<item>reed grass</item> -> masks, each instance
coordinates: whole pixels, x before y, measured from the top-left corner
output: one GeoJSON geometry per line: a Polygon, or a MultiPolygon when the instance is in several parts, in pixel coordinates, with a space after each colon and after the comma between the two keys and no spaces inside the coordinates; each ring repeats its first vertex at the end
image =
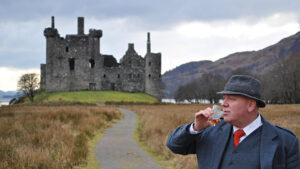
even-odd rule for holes
{"type": "Polygon", "coordinates": [[[86,159],[88,152],[88,141],[93,137],[96,132],[109,126],[110,123],[115,119],[120,119],[122,114],[113,107],[87,106],[19,106],[5,106],[0,108],[0,168],[11,169],[33,169],[37,168],[48,169],[74,168],[74,166],[83,165],[86,163],[86,159]]]}
{"type": "MultiPolygon", "coordinates": [[[[193,121],[194,117],[194,113],[198,111],[207,107],[211,107],[213,105],[190,104],[192,105],[145,105],[141,106],[137,105],[133,106],[128,106],[125,108],[135,111],[138,115],[140,124],[138,128],[139,137],[139,141],[140,141],[151,149],[155,153],[167,161],[178,169],[193,169],[197,168],[197,161],[195,155],[189,155],[185,156],[179,155],[173,153],[167,148],[165,144],[168,136],[173,130],[179,126],[193,121]]],[[[300,135],[300,105],[267,105],[267,107],[259,110],[264,118],[274,124],[287,128],[296,134],[299,139],[300,135]]]]}

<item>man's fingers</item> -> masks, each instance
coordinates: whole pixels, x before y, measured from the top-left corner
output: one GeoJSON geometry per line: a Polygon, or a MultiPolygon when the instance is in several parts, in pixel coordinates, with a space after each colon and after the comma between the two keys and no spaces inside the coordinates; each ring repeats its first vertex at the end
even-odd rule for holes
{"type": "Polygon", "coordinates": [[[197,119],[203,117],[207,118],[207,119],[211,117],[212,113],[213,113],[211,108],[207,108],[204,110],[202,110],[196,113],[195,116],[197,119]]]}

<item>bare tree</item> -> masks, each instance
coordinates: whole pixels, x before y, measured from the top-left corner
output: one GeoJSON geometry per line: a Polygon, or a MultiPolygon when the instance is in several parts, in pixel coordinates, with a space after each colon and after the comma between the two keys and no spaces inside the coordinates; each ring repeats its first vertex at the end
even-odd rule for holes
{"type": "Polygon", "coordinates": [[[273,71],[266,75],[264,75],[263,86],[264,92],[263,94],[266,99],[268,103],[278,103],[289,104],[300,103],[300,54],[293,54],[287,59],[281,62],[279,62],[273,71]]]}
{"type": "Polygon", "coordinates": [[[39,88],[39,75],[35,73],[31,73],[29,74],[23,74],[19,80],[17,86],[18,86],[18,90],[22,91],[30,100],[32,102],[34,101],[34,97],[36,92],[39,88]]]}
{"type": "Polygon", "coordinates": [[[221,96],[216,94],[217,92],[221,90],[224,84],[224,80],[222,76],[211,73],[204,73],[201,77],[196,79],[191,82],[180,87],[178,89],[175,94],[175,100],[177,101],[181,101],[186,100],[190,102],[199,102],[202,100],[207,100],[211,103],[218,103],[218,102],[221,97],[221,96]]]}

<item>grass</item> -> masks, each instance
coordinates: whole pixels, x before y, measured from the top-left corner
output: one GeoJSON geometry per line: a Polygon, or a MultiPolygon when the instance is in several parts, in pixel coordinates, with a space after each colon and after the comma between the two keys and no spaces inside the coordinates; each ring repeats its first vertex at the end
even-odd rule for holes
{"type": "MultiPolygon", "coordinates": [[[[0,168],[16,169],[27,168],[43,168],[48,169],[64,168],[89,169],[98,168],[99,165],[95,159],[93,151],[104,130],[113,123],[122,118],[122,114],[115,107],[105,106],[78,105],[66,106],[62,105],[58,106],[42,106],[16,105],[0,107],[0,168]]],[[[139,141],[139,145],[167,168],[188,169],[197,168],[196,156],[192,155],[184,156],[173,154],[165,145],[168,136],[176,127],[194,120],[194,113],[211,105],[201,105],[197,104],[183,105],[169,105],[133,105],[121,106],[137,113],[138,117],[138,121],[135,133],[135,139],[139,141]]],[[[264,118],[275,124],[292,130],[300,138],[300,105],[268,105],[267,107],[260,110],[264,118]]]]}
{"type": "Polygon", "coordinates": [[[72,168],[79,166],[85,166],[90,153],[88,144],[91,139],[94,138],[97,132],[102,131],[114,122],[122,117],[121,113],[113,107],[93,106],[31,106],[18,105],[14,106],[5,106],[0,108],[0,168],[12,169],[35,168],[51,169],[72,168]]]}
{"type": "Polygon", "coordinates": [[[62,101],[69,102],[77,102],[93,104],[103,104],[107,102],[134,102],[151,103],[155,103],[159,101],[155,98],[147,94],[143,93],[133,93],[114,91],[74,91],[72,92],[54,92],[50,93],[42,92],[38,93],[34,98],[35,102],[41,103],[58,102],[62,101]]]}
{"type": "MultiPolygon", "coordinates": [[[[165,144],[168,136],[174,129],[183,124],[193,121],[194,117],[194,113],[198,111],[207,107],[211,107],[211,105],[205,105],[194,104],[190,105],[146,105],[140,106],[138,105],[126,106],[126,108],[132,110],[138,114],[139,121],[139,125],[137,129],[138,133],[138,140],[149,149],[148,151],[155,153],[154,157],[165,160],[165,166],[176,166],[173,168],[182,169],[192,169],[197,168],[197,161],[195,155],[189,155],[185,156],[174,154],[167,148],[165,144]]],[[[267,107],[259,110],[264,118],[274,124],[287,128],[292,131],[300,138],[300,105],[267,105],[267,107]]]]}

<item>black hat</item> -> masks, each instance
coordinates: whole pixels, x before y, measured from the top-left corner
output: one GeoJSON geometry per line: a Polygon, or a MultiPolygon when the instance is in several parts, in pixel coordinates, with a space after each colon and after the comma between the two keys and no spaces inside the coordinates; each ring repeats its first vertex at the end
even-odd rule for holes
{"type": "Polygon", "coordinates": [[[261,101],[261,86],[260,81],[250,76],[246,75],[233,75],[226,84],[223,91],[219,92],[216,93],[219,94],[223,94],[238,95],[242,95],[253,99],[257,101],[258,108],[259,107],[265,107],[266,104],[265,103],[262,99],[261,101]]]}

